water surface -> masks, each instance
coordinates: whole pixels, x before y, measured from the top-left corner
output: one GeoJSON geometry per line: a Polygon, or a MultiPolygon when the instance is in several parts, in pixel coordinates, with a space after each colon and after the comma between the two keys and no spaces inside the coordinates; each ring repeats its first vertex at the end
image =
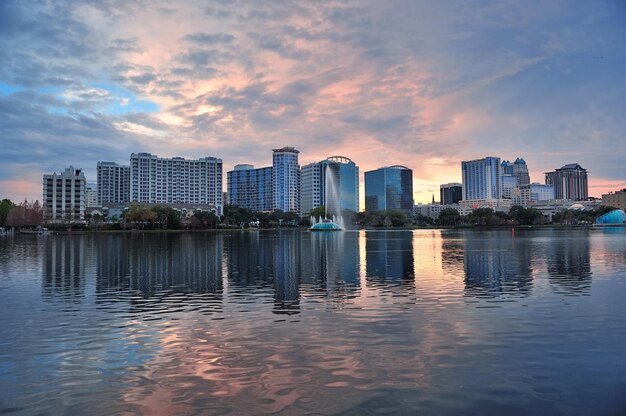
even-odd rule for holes
{"type": "Polygon", "coordinates": [[[297,231],[172,234],[168,233],[0,237],[0,413],[17,414],[304,414],[376,414],[589,415],[622,414],[626,406],[626,232],[620,228],[601,230],[469,231],[369,231],[320,234],[297,231]]]}

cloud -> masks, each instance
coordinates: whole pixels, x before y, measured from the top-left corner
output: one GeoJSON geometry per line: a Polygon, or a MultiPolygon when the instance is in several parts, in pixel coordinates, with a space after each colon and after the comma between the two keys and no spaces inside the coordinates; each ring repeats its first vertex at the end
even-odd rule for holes
{"type": "Polygon", "coordinates": [[[131,151],[150,151],[166,156],[214,155],[224,158],[226,170],[237,163],[270,164],[272,147],[291,144],[300,149],[303,162],[341,152],[356,161],[363,171],[391,163],[412,166],[416,182],[424,186],[416,191],[416,199],[426,201],[439,182],[458,181],[460,160],[492,154],[510,159],[520,155],[528,161],[534,180],[542,180],[542,172],[569,162],[578,162],[590,170],[594,192],[605,190],[594,184],[612,184],[624,180],[623,160],[626,155],[621,143],[626,125],[620,110],[626,107],[626,85],[620,70],[626,63],[624,12],[611,3],[557,2],[529,5],[518,2],[438,2],[402,0],[389,4],[372,0],[320,2],[262,0],[212,3],[210,9],[188,0],[171,5],[161,0],[68,2],[0,2],[0,92],[1,140],[8,143],[0,161],[11,168],[0,168],[0,182],[19,166],[39,166],[40,172],[58,170],[68,164],[81,162],[89,175],[98,159],[127,160],[131,151]]]}
{"type": "Polygon", "coordinates": [[[214,33],[212,34],[199,32],[186,35],[182,39],[190,42],[203,45],[206,44],[214,44],[219,43],[230,44],[234,42],[235,38],[232,34],[218,33],[214,33]]]}

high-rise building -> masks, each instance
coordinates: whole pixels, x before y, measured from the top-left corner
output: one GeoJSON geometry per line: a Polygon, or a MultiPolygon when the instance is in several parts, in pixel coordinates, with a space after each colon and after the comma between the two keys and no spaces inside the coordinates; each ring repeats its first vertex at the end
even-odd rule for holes
{"type": "Polygon", "coordinates": [[[613,193],[603,194],[602,197],[602,203],[603,205],[612,207],[626,211],[626,189],[622,189],[613,193]]]}
{"type": "Polygon", "coordinates": [[[380,168],[376,170],[365,172],[365,211],[378,211],[390,209],[402,209],[411,217],[413,213],[413,185],[412,170],[404,166],[397,166],[393,166],[380,168]]]}
{"type": "Polygon", "coordinates": [[[552,172],[545,172],[545,183],[554,186],[555,199],[585,200],[588,198],[588,181],[587,170],[575,163],[564,165],[564,166],[552,172]]]}
{"type": "Polygon", "coordinates": [[[122,204],[130,201],[130,166],[125,166],[112,162],[97,162],[97,206],[102,206],[108,203],[122,204]]]}
{"type": "Polygon", "coordinates": [[[182,203],[191,204],[205,204],[214,205],[219,216],[223,214],[222,169],[222,160],[214,157],[208,157],[195,160],[187,160],[181,157],[167,158],[160,158],[149,153],[132,153],[130,160],[130,202],[178,204],[182,203]]]}
{"type": "Polygon", "coordinates": [[[514,167],[513,168],[513,163],[507,160],[503,160],[501,164],[502,172],[503,175],[513,175],[514,167]]]}
{"type": "Polygon", "coordinates": [[[457,204],[462,198],[462,183],[449,183],[440,185],[440,201],[441,205],[448,205],[457,204]]]}
{"type": "Polygon", "coordinates": [[[86,192],[85,201],[86,207],[98,207],[97,190],[97,184],[93,182],[87,182],[86,185],[86,192]]]}
{"type": "Polygon", "coordinates": [[[81,169],[75,169],[72,165],[59,174],[56,173],[43,175],[43,196],[44,214],[46,221],[50,222],[61,221],[79,221],[84,220],[85,216],[86,179],[81,169]]]}
{"type": "Polygon", "coordinates": [[[273,208],[276,210],[281,210],[285,212],[293,212],[300,213],[300,167],[298,163],[298,157],[299,151],[292,147],[285,147],[278,149],[273,149],[273,164],[272,168],[273,196],[273,208]]]}
{"type": "Polygon", "coordinates": [[[516,178],[518,185],[526,185],[530,184],[530,178],[528,168],[526,163],[523,158],[517,158],[513,164],[512,176],[516,178]]]}
{"type": "Polygon", "coordinates": [[[302,167],[301,172],[301,197],[302,213],[308,213],[319,206],[326,206],[330,215],[339,215],[344,210],[359,212],[359,169],[353,161],[343,156],[332,156],[323,161],[311,163],[302,167]]]}
{"type": "Polygon", "coordinates": [[[255,169],[253,165],[247,164],[240,164],[235,166],[234,170],[227,172],[227,191],[229,200],[229,204],[246,208],[255,211],[272,211],[273,207],[272,176],[272,167],[267,167],[255,169]]]}
{"type": "Polygon", "coordinates": [[[501,197],[504,199],[513,199],[514,190],[518,185],[518,181],[514,176],[507,174],[503,174],[501,177],[501,197]]]}
{"type": "Polygon", "coordinates": [[[464,201],[477,200],[497,200],[502,199],[501,184],[501,171],[500,158],[496,157],[487,157],[485,158],[462,162],[462,198],[464,201]]]}

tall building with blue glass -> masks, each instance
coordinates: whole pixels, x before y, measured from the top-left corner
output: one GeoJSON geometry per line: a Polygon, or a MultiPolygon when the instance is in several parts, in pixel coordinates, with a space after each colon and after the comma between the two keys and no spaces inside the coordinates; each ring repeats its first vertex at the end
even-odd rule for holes
{"type": "Polygon", "coordinates": [[[359,212],[359,167],[350,159],[343,156],[332,156],[322,161],[311,163],[302,167],[301,174],[301,205],[303,213],[308,213],[312,210],[321,206],[326,206],[330,215],[339,215],[345,210],[359,212]]]}
{"type": "Polygon", "coordinates": [[[380,168],[376,170],[365,172],[365,211],[380,211],[390,209],[403,209],[408,215],[412,215],[413,209],[413,185],[412,170],[404,166],[397,166],[393,166],[380,168]]]}
{"type": "Polygon", "coordinates": [[[281,210],[285,212],[294,212],[301,213],[300,200],[300,167],[298,163],[298,157],[299,151],[292,147],[284,147],[279,149],[273,149],[273,169],[272,173],[273,191],[273,206],[274,210],[281,210]]]}
{"type": "Polygon", "coordinates": [[[253,165],[245,164],[240,164],[235,166],[235,170],[227,172],[227,188],[230,204],[250,209],[254,211],[272,211],[273,207],[272,167],[267,167],[255,169],[253,165]]]}
{"type": "Polygon", "coordinates": [[[502,193],[501,189],[502,185],[501,179],[502,173],[502,169],[499,157],[487,157],[485,158],[462,162],[462,197],[464,201],[473,200],[498,200],[502,198],[502,193]]]}

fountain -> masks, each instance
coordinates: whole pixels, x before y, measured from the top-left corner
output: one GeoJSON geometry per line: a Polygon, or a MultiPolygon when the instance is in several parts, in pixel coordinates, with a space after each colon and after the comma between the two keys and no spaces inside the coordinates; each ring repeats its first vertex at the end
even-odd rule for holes
{"type": "Polygon", "coordinates": [[[324,218],[316,218],[311,215],[311,224],[310,231],[341,231],[345,229],[344,221],[340,214],[338,215],[332,215],[332,219],[328,217],[329,206],[332,202],[331,211],[339,211],[340,209],[338,183],[335,173],[328,163],[325,168],[325,214],[324,218]]]}

